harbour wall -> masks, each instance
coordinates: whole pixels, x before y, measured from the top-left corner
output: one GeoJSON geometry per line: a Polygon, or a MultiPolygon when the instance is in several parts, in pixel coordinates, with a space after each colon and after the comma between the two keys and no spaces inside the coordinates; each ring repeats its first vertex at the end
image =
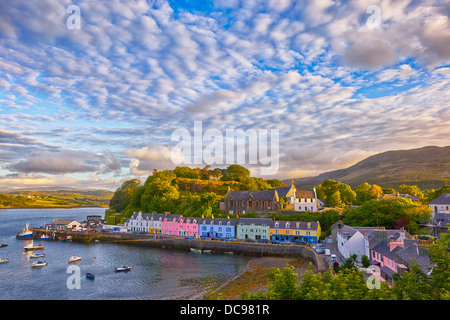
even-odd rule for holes
{"type": "Polygon", "coordinates": [[[300,258],[312,263],[320,268],[320,262],[317,255],[313,250],[306,246],[296,245],[252,243],[233,241],[205,240],[197,239],[187,239],[183,237],[173,236],[164,236],[160,239],[161,235],[147,234],[121,233],[110,232],[108,233],[92,232],[88,233],[84,232],[51,231],[51,232],[41,229],[33,229],[33,237],[38,240],[41,234],[51,234],[52,239],[65,239],[69,234],[72,238],[72,241],[78,242],[91,243],[97,240],[101,242],[122,243],[121,244],[171,249],[190,250],[190,249],[209,250],[216,253],[225,253],[258,257],[267,256],[292,257],[300,258]]]}

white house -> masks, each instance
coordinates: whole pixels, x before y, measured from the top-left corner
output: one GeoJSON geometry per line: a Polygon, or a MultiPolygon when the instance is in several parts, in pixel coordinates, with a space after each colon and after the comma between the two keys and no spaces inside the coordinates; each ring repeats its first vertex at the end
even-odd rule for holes
{"type": "Polygon", "coordinates": [[[363,255],[370,257],[370,250],[381,241],[400,240],[404,240],[406,236],[410,236],[405,230],[396,230],[392,229],[386,230],[385,228],[373,227],[351,227],[343,224],[337,231],[336,239],[339,251],[345,259],[346,259],[355,254],[357,255],[357,261],[360,262],[363,255]]]}
{"type": "Polygon", "coordinates": [[[429,207],[433,210],[433,214],[432,218],[434,218],[434,213],[442,212],[447,213],[445,212],[450,212],[450,193],[442,193],[441,195],[432,201],[429,205],[429,207]]]}
{"type": "Polygon", "coordinates": [[[166,214],[160,214],[154,213],[148,214],[140,212],[137,213],[135,212],[132,217],[131,217],[125,222],[125,226],[129,231],[136,232],[160,233],[161,231],[162,222],[166,214]]]}
{"type": "Polygon", "coordinates": [[[294,210],[297,211],[303,211],[316,212],[318,211],[319,203],[317,197],[316,190],[314,187],[312,191],[308,190],[297,190],[295,191],[295,195],[294,210]]]}

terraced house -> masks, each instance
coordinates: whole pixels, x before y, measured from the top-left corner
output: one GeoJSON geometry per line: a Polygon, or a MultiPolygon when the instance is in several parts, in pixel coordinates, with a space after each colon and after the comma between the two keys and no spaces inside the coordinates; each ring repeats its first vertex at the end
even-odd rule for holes
{"type": "Polygon", "coordinates": [[[130,231],[135,232],[144,232],[160,234],[161,232],[162,222],[166,215],[164,214],[152,213],[148,213],[136,212],[125,222],[124,226],[130,231]]]}
{"type": "Polygon", "coordinates": [[[272,240],[283,241],[288,241],[292,242],[296,240],[301,240],[307,243],[317,243],[321,233],[321,228],[319,222],[290,221],[271,221],[270,228],[270,237],[272,240]]]}
{"type": "Polygon", "coordinates": [[[251,239],[255,240],[264,239],[270,240],[270,227],[272,220],[268,218],[240,218],[236,225],[236,238],[239,240],[251,239]]]}
{"type": "Polygon", "coordinates": [[[203,218],[199,220],[199,233],[201,237],[209,237],[228,238],[232,239],[236,238],[236,227],[237,219],[215,218],[203,218]]]}

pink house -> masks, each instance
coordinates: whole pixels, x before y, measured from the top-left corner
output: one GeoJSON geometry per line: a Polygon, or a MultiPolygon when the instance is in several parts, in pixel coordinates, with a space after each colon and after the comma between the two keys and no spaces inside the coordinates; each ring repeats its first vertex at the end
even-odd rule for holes
{"type": "Polygon", "coordinates": [[[398,273],[397,258],[397,252],[404,248],[404,241],[393,241],[389,242],[385,241],[382,241],[371,249],[371,264],[379,266],[380,270],[379,274],[374,274],[382,281],[386,281],[393,282],[392,276],[396,273],[398,273]]]}
{"type": "Polygon", "coordinates": [[[182,216],[182,215],[181,215],[170,214],[166,215],[161,224],[161,233],[164,235],[179,235],[179,225],[178,220],[183,217],[182,216]]]}
{"type": "Polygon", "coordinates": [[[198,222],[196,218],[190,217],[182,217],[178,220],[178,224],[179,228],[178,231],[178,235],[182,236],[197,237],[199,236],[198,226],[198,222]]]}

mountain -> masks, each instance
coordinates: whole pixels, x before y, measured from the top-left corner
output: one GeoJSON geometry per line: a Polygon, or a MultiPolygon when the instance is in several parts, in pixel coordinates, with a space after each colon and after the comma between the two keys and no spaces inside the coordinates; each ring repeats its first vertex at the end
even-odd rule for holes
{"type": "MultiPolygon", "coordinates": [[[[302,178],[294,179],[296,187],[309,189],[320,184],[327,179],[334,179],[348,184],[353,188],[365,182],[387,188],[396,188],[402,184],[410,184],[417,185],[422,189],[438,188],[446,184],[450,181],[450,146],[442,147],[428,146],[416,149],[388,151],[371,156],[347,168],[323,173],[315,177],[302,178]]],[[[284,183],[289,183],[287,179],[284,183]]]]}

